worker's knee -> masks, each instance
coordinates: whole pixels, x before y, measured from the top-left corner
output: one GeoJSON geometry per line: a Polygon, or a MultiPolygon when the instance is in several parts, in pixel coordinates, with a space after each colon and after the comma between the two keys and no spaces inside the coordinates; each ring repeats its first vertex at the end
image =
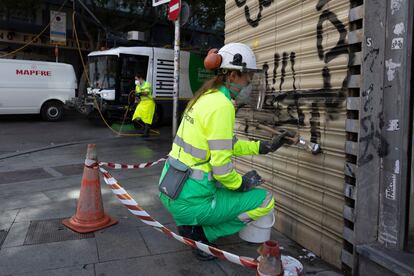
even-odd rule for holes
{"type": "Polygon", "coordinates": [[[266,191],[266,196],[262,203],[263,204],[259,207],[267,209],[269,213],[274,207],[274,197],[272,192],[270,191],[266,191]]]}
{"type": "Polygon", "coordinates": [[[274,201],[275,203],[274,197],[272,192],[268,191],[267,192],[266,196],[262,203],[260,207],[254,210],[257,210],[257,214],[258,218],[255,218],[255,220],[259,218],[268,214],[273,211],[274,207],[274,201]]]}
{"type": "Polygon", "coordinates": [[[273,193],[269,191],[267,191],[265,198],[257,208],[250,210],[240,215],[239,214],[239,219],[245,222],[250,222],[248,221],[256,220],[268,214],[273,211],[274,207],[274,200],[273,193]]]}

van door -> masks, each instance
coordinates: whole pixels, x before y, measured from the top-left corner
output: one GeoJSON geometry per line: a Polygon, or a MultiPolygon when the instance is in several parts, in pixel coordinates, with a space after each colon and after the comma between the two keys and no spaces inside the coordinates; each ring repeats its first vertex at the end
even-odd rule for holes
{"type": "Polygon", "coordinates": [[[117,91],[116,98],[119,99],[119,103],[124,105],[128,104],[128,99],[129,95],[134,93],[135,89],[135,82],[134,75],[142,75],[145,79],[149,78],[148,74],[149,56],[142,55],[138,55],[120,54],[120,67],[119,88],[117,91]]]}

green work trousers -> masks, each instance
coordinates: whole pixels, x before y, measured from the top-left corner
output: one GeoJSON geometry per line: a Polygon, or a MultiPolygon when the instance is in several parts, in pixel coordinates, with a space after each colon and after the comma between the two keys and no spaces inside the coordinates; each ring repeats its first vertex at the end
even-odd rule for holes
{"type": "MultiPolygon", "coordinates": [[[[216,180],[207,180],[207,172],[202,180],[197,180],[190,178],[185,182],[182,190],[178,198],[173,200],[160,192],[160,198],[162,203],[172,215],[177,225],[177,226],[186,225],[201,225],[207,238],[211,243],[220,237],[230,235],[238,232],[246,225],[246,221],[241,220],[240,216],[245,213],[256,209],[263,216],[273,210],[274,205],[274,201],[269,202],[264,206],[268,193],[266,190],[258,188],[252,189],[246,192],[240,192],[234,191],[224,188],[216,188],[216,180]]],[[[160,179],[162,180],[168,168],[167,162],[160,179]]]]}

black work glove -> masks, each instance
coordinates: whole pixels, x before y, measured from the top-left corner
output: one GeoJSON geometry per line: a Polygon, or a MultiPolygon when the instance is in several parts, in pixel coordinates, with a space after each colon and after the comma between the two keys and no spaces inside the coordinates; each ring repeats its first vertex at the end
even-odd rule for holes
{"type": "Polygon", "coordinates": [[[295,143],[292,140],[288,139],[286,139],[286,137],[291,138],[295,138],[297,134],[296,133],[295,131],[288,130],[284,129],[280,129],[280,131],[282,131],[286,133],[286,135],[284,139],[285,143],[291,145],[295,143]]]}
{"type": "Polygon", "coordinates": [[[280,134],[273,138],[271,142],[267,141],[260,141],[259,150],[259,154],[266,154],[270,152],[274,152],[284,144],[286,143],[290,144],[294,143],[290,140],[285,138],[288,137],[293,138],[297,134],[293,131],[291,131],[284,129],[280,129],[280,134]]]}
{"type": "Polygon", "coordinates": [[[242,176],[242,181],[241,186],[235,191],[245,192],[263,183],[261,176],[254,170],[248,172],[242,176]]]}

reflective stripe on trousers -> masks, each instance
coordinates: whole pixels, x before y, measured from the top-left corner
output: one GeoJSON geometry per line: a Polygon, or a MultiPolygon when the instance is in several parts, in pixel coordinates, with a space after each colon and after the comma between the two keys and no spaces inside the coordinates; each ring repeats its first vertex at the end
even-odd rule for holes
{"type": "Polygon", "coordinates": [[[254,220],[256,220],[266,215],[271,211],[273,210],[274,206],[274,199],[273,194],[271,191],[267,191],[266,197],[265,198],[262,203],[258,208],[242,213],[238,216],[239,220],[245,223],[248,223],[254,220]]]}

